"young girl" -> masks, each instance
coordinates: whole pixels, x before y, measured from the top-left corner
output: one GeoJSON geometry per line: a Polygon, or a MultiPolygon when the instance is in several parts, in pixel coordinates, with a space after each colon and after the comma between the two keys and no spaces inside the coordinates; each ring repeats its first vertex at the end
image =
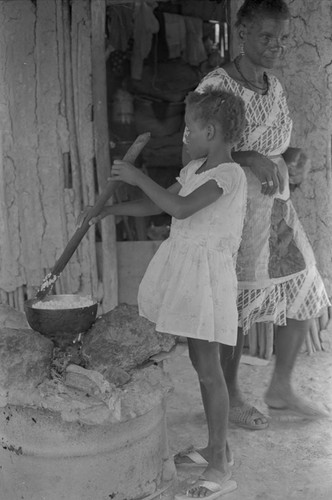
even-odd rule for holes
{"type": "Polygon", "coordinates": [[[202,476],[186,493],[185,498],[203,497],[212,499],[235,489],[237,485],[231,478],[227,456],[228,451],[226,440],[229,402],[227,390],[219,358],[219,344],[236,345],[238,315],[236,306],[237,284],[235,270],[235,258],[240,242],[246,203],[246,178],[241,167],[232,160],[231,149],[242,133],[244,125],[244,107],[242,99],[229,93],[210,88],[201,93],[190,92],[186,100],[186,144],[192,160],[181,171],[176,183],[166,190],[157,184],[138,169],[123,161],[115,161],[112,168],[112,178],[139,187],[149,198],[105,207],[100,215],[89,222],[93,223],[109,214],[120,215],[146,216],[164,211],[173,216],[169,238],[163,242],[151,261],[139,287],[138,298],[139,313],[156,324],[156,330],[188,338],[189,356],[198,375],[208,427],[208,446],[199,452],[206,461],[207,466],[202,476]]]}

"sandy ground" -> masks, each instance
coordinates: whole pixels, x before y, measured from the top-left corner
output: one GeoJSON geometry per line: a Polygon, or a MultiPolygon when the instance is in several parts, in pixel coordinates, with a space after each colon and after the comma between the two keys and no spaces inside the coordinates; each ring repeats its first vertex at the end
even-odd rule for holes
{"type": "MultiPolygon", "coordinates": [[[[241,429],[230,424],[228,438],[235,457],[233,476],[239,486],[237,490],[224,496],[228,500],[332,500],[332,418],[313,422],[295,420],[287,421],[271,418],[268,429],[257,431],[241,429]]],[[[169,372],[174,384],[174,392],[169,396],[167,415],[170,452],[173,454],[192,445],[199,448],[206,446],[207,432],[197,378],[189,360],[186,346],[182,346],[182,352],[164,362],[165,369],[169,372]]],[[[322,402],[332,410],[332,353],[321,352],[311,355],[301,354],[298,359],[294,375],[294,382],[301,393],[314,400],[322,402]]],[[[272,372],[274,360],[272,359],[267,366],[252,366],[244,363],[240,364],[240,378],[244,397],[267,415],[267,409],[262,400],[272,372]]],[[[179,484],[182,488],[200,474],[193,469],[178,474],[179,484]]]]}

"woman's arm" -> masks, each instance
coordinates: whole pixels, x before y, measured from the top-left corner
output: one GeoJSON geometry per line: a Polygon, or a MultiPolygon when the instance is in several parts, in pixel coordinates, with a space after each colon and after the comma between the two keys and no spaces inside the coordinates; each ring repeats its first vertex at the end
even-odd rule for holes
{"type": "Polygon", "coordinates": [[[223,191],[213,179],[209,181],[185,197],[178,195],[180,184],[175,188],[173,184],[173,189],[167,190],[160,186],[147,176],[141,171],[126,162],[116,160],[113,165],[112,170],[112,177],[116,180],[121,180],[130,184],[138,186],[149,198],[165,212],[178,219],[183,219],[204,208],[217,200],[221,195],[223,191]]]}
{"type": "Polygon", "coordinates": [[[239,163],[243,167],[249,167],[253,173],[258,179],[261,182],[262,188],[261,190],[262,194],[271,195],[275,194],[278,189],[281,194],[284,189],[284,181],[280,173],[277,165],[267,157],[255,151],[238,151],[236,152],[232,152],[232,156],[235,162],[239,163]]]}
{"type": "MultiPolygon", "coordinates": [[[[279,172],[277,165],[263,155],[255,151],[239,151],[232,153],[233,160],[242,166],[240,167],[244,167],[250,168],[253,173],[261,183],[262,188],[261,189],[262,194],[268,195],[272,195],[276,193],[278,189],[281,194],[284,189],[284,181],[279,172]]],[[[190,157],[187,151],[185,144],[183,144],[182,151],[182,161],[184,166],[190,161],[190,157]]]]}

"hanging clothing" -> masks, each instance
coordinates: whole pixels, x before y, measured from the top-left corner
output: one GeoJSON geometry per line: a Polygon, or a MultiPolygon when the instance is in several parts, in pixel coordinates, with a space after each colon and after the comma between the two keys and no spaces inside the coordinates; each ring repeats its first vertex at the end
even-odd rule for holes
{"type": "Polygon", "coordinates": [[[116,50],[124,53],[127,49],[129,40],[133,33],[133,7],[129,6],[123,6],[111,6],[108,12],[107,21],[109,37],[109,42],[112,47],[116,50]]]}
{"type": "Polygon", "coordinates": [[[204,46],[203,39],[203,21],[199,18],[184,16],[186,32],[186,47],[183,58],[188,63],[193,66],[199,66],[203,61],[207,60],[207,54],[204,46]]]}
{"type": "Polygon", "coordinates": [[[153,34],[158,32],[159,28],[159,24],[158,21],[154,15],[152,7],[142,0],[139,5],[135,4],[134,25],[134,37],[133,52],[131,62],[131,77],[134,79],[140,80],[142,76],[143,66],[144,60],[148,55],[151,49],[153,34]]]}
{"type": "Polygon", "coordinates": [[[186,30],[184,18],[183,16],[176,14],[164,13],[165,25],[166,41],[168,46],[169,52],[169,58],[172,59],[177,58],[182,56],[186,48],[186,30]]]}

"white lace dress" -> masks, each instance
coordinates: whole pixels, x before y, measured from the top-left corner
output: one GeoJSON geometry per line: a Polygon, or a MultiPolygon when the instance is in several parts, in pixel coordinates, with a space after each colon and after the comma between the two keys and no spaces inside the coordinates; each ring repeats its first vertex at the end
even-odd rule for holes
{"type": "Polygon", "coordinates": [[[181,185],[180,196],[186,196],[203,184],[212,179],[223,189],[223,193],[217,201],[183,220],[173,218],[169,238],[163,242],[151,261],[139,287],[138,298],[139,313],[156,324],[156,331],[192,338],[218,342],[232,345],[236,345],[238,315],[236,306],[237,282],[235,271],[235,261],[241,238],[246,204],[247,187],[245,174],[240,166],[235,163],[222,164],[208,171],[196,174],[205,159],[199,159],[191,162],[181,170],[178,181],[181,185]]]}

